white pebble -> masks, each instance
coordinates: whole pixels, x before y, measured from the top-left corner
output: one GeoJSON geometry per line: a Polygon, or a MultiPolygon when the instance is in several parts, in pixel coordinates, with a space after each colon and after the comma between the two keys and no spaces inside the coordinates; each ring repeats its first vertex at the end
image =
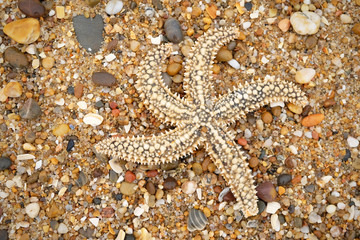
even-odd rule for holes
{"type": "Polygon", "coordinates": [[[121,1],[115,0],[111,0],[113,1],[108,2],[105,8],[105,12],[109,15],[114,15],[118,13],[122,10],[123,6],[123,2],[121,1]]]}
{"type": "Polygon", "coordinates": [[[285,105],[283,101],[274,101],[276,102],[271,102],[270,105],[271,109],[272,108],[279,106],[283,108],[285,105]]]}
{"type": "Polygon", "coordinates": [[[245,129],[244,133],[244,137],[246,138],[250,138],[252,135],[251,131],[249,129],[245,129]]]}
{"type": "Polygon", "coordinates": [[[298,153],[297,149],[294,145],[290,145],[289,147],[289,151],[290,150],[292,154],[297,155],[298,153]]]}
{"type": "Polygon", "coordinates": [[[106,61],[109,62],[114,61],[112,60],[116,59],[116,56],[115,55],[111,53],[111,54],[106,55],[105,58],[106,61]]]}
{"type": "Polygon", "coordinates": [[[302,131],[298,130],[297,130],[292,134],[298,137],[302,137],[303,133],[302,131]]]}
{"type": "Polygon", "coordinates": [[[280,227],[281,227],[278,215],[277,214],[273,214],[272,216],[271,214],[271,224],[272,228],[276,231],[280,231],[280,227]]]}
{"type": "Polygon", "coordinates": [[[244,22],[243,24],[243,28],[246,29],[250,27],[251,26],[251,22],[244,22]]]}
{"type": "Polygon", "coordinates": [[[341,209],[345,209],[346,205],[342,202],[339,202],[337,205],[338,208],[341,209]]]}
{"type": "Polygon", "coordinates": [[[189,194],[189,195],[194,193],[195,192],[197,187],[197,183],[194,181],[185,181],[182,185],[182,191],[187,194],[189,194]]]}
{"type": "Polygon", "coordinates": [[[99,222],[99,218],[90,218],[89,220],[96,228],[98,226],[99,222]]]}
{"type": "Polygon", "coordinates": [[[321,217],[322,216],[320,216],[314,212],[312,212],[310,213],[308,218],[310,223],[320,223],[322,222],[321,217]]]}
{"type": "Polygon", "coordinates": [[[36,162],[35,166],[35,170],[40,169],[42,166],[42,160],[40,160],[36,162]]]}
{"type": "Polygon", "coordinates": [[[61,99],[55,100],[55,104],[60,105],[58,106],[62,106],[66,103],[65,102],[64,98],[59,98],[61,99]]]}
{"type": "Polygon", "coordinates": [[[68,228],[64,223],[60,223],[57,230],[59,234],[66,234],[68,232],[68,228]]]}
{"type": "Polygon", "coordinates": [[[335,213],[336,209],[336,206],[331,204],[332,205],[328,205],[326,208],[326,211],[330,214],[331,214],[335,213]]]}
{"type": "Polygon", "coordinates": [[[352,21],[352,20],[351,16],[350,16],[346,14],[341,14],[340,17],[341,22],[345,24],[351,23],[352,21]]]}
{"type": "Polygon", "coordinates": [[[319,15],[313,12],[296,12],[291,15],[290,20],[291,24],[295,31],[297,33],[301,35],[310,35],[315,34],[318,32],[320,25],[321,19],[319,15]]]}
{"type": "Polygon", "coordinates": [[[235,69],[240,69],[240,64],[234,59],[232,59],[228,61],[228,64],[235,69]]]}
{"type": "Polygon", "coordinates": [[[36,218],[38,216],[40,209],[40,207],[38,203],[32,203],[28,205],[27,205],[25,209],[26,214],[31,218],[36,218]]]}
{"type": "Polygon", "coordinates": [[[273,142],[271,138],[268,139],[264,142],[263,147],[268,148],[272,146],[273,142]]]}
{"type": "Polygon", "coordinates": [[[134,215],[137,216],[141,216],[144,212],[145,210],[143,208],[137,207],[136,208],[134,211],[134,215]]]}
{"type": "Polygon", "coordinates": [[[309,227],[308,225],[305,225],[301,227],[300,230],[302,233],[306,234],[310,232],[309,227]]]}
{"type": "Polygon", "coordinates": [[[84,101],[79,101],[77,104],[79,108],[83,110],[87,109],[87,103],[84,101]]]}
{"type": "Polygon", "coordinates": [[[316,71],[314,69],[310,68],[305,68],[301,70],[296,72],[295,79],[297,83],[304,84],[308,83],[312,80],[316,73],[316,71]]]}
{"type": "Polygon", "coordinates": [[[100,125],[103,121],[103,117],[97,114],[92,113],[88,113],[90,114],[85,115],[83,119],[83,121],[84,123],[92,126],[96,126],[100,125]]]}
{"type": "Polygon", "coordinates": [[[30,54],[33,55],[36,53],[36,48],[34,44],[32,44],[28,46],[25,51],[30,54]]]}
{"type": "Polygon", "coordinates": [[[358,147],[359,145],[359,140],[358,140],[355,138],[350,136],[347,138],[347,142],[349,146],[349,147],[354,148],[358,147]]]}
{"type": "Polygon", "coordinates": [[[340,236],[342,233],[342,229],[338,226],[333,226],[332,228],[331,226],[330,232],[331,236],[335,238],[340,237],[340,236]]]}
{"type": "Polygon", "coordinates": [[[117,173],[119,174],[122,173],[123,170],[119,163],[116,159],[113,159],[109,161],[109,164],[112,170],[117,173]]]}
{"type": "Polygon", "coordinates": [[[272,214],[276,213],[277,210],[280,209],[281,205],[277,202],[270,202],[268,204],[267,203],[266,212],[272,214]]]}

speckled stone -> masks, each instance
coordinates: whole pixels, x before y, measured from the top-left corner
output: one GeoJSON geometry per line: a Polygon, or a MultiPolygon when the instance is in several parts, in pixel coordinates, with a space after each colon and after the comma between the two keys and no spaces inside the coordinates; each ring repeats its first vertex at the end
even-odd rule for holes
{"type": "Polygon", "coordinates": [[[282,174],[278,176],[277,181],[277,185],[280,186],[284,186],[286,185],[291,181],[292,177],[290,174],[282,174]]]}
{"type": "Polygon", "coordinates": [[[183,39],[183,35],[180,24],[178,20],[173,18],[169,18],[165,23],[164,25],[164,29],[166,36],[168,39],[170,41],[177,44],[178,43],[180,43],[183,39]]]}
{"type": "Polygon", "coordinates": [[[34,99],[30,98],[25,103],[21,108],[19,112],[20,117],[24,119],[34,119],[38,118],[41,114],[41,109],[38,104],[34,99]]]}
{"type": "Polygon", "coordinates": [[[16,68],[27,67],[29,63],[26,55],[14,47],[9,47],[5,50],[4,54],[4,58],[6,62],[8,62],[11,66],[16,68]]]}
{"type": "Polygon", "coordinates": [[[18,3],[18,7],[20,10],[22,12],[29,17],[33,17],[37,18],[43,16],[45,12],[45,7],[41,4],[39,0],[19,0],[18,3]]]}

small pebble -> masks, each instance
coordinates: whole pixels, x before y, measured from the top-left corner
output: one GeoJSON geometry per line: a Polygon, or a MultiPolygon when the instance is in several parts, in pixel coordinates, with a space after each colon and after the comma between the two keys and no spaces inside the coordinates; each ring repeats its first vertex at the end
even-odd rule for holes
{"type": "Polygon", "coordinates": [[[186,181],[182,184],[182,188],[181,186],[183,192],[189,195],[193,194],[196,190],[197,186],[197,183],[193,181],[186,181]]]}
{"type": "Polygon", "coordinates": [[[342,234],[342,228],[338,226],[332,226],[330,229],[330,233],[332,237],[337,238],[341,236],[342,234]]]}
{"type": "Polygon", "coordinates": [[[166,178],[163,184],[165,190],[170,190],[174,189],[177,185],[177,183],[176,179],[172,177],[167,177],[169,178],[166,178]]]}
{"type": "Polygon", "coordinates": [[[154,184],[152,183],[154,182],[149,181],[145,184],[147,185],[145,186],[147,190],[149,193],[149,194],[154,195],[156,192],[156,188],[154,184]]]}
{"type": "Polygon", "coordinates": [[[38,20],[34,18],[23,18],[25,19],[16,20],[9,23],[5,25],[4,29],[3,27],[3,32],[15,41],[22,44],[30,44],[34,42],[39,38],[40,34],[40,24],[38,20]]]}
{"type": "Polygon", "coordinates": [[[134,215],[137,216],[137,217],[142,215],[143,214],[145,210],[143,208],[137,207],[136,207],[134,211],[134,215]]]}
{"type": "Polygon", "coordinates": [[[259,210],[258,214],[261,214],[266,208],[266,203],[264,201],[260,200],[259,199],[257,203],[258,207],[258,211],[259,210]]]}
{"type": "Polygon", "coordinates": [[[61,124],[56,126],[52,129],[54,130],[52,131],[55,136],[60,137],[58,136],[63,136],[69,132],[70,131],[70,127],[66,124],[61,124]]]}
{"type": "Polygon", "coordinates": [[[42,113],[41,109],[38,104],[34,99],[30,98],[25,103],[20,109],[19,114],[21,118],[26,119],[34,119],[38,118],[41,114],[42,113]]]}
{"type": "Polygon", "coordinates": [[[103,122],[103,117],[101,115],[93,113],[88,113],[90,114],[86,114],[83,119],[83,122],[86,124],[93,126],[93,127],[98,126],[103,122]]]}
{"type": "Polygon", "coordinates": [[[114,172],[119,174],[122,173],[123,170],[117,159],[114,158],[110,160],[109,163],[109,164],[111,168],[114,172]]]}
{"type": "Polygon", "coordinates": [[[251,168],[255,168],[257,165],[258,167],[259,161],[257,157],[251,157],[249,161],[249,165],[251,168]]]}
{"type": "Polygon", "coordinates": [[[59,234],[66,234],[68,232],[68,228],[64,223],[60,223],[57,230],[59,234]]]}
{"type": "Polygon", "coordinates": [[[280,229],[281,225],[277,214],[273,214],[272,216],[271,214],[271,220],[270,218],[272,228],[277,232],[281,230],[280,229]]]}
{"type": "Polygon", "coordinates": [[[356,23],[356,25],[355,23],[352,29],[352,32],[355,33],[355,34],[360,36],[360,23],[356,23]]]}
{"type": "Polygon", "coordinates": [[[335,213],[336,209],[336,206],[334,205],[329,205],[326,207],[326,211],[330,214],[331,214],[335,213]]]}
{"type": "Polygon", "coordinates": [[[306,48],[310,49],[315,47],[317,45],[317,41],[318,41],[317,37],[313,35],[309,36],[308,36],[305,41],[306,48]]]}
{"type": "Polygon", "coordinates": [[[125,175],[124,179],[125,177],[125,181],[130,183],[134,181],[136,178],[135,174],[134,173],[130,171],[126,171],[125,175]]]}
{"type": "Polygon", "coordinates": [[[266,112],[263,113],[261,117],[263,122],[267,124],[271,123],[273,121],[273,117],[271,113],[266,111],[266,112]]]}
{"type": "Polygon", "coordinates": [[[314,77],[316,73],[316,71],[314,69],[310,68],[305,68],[301,70],[296,72],[295,79],[297,83],[304,84],[309,83],[314,77]]]}
{"type": "Polygon", "coordinates": [[[333,99],[328,99],[324,101],[324,107],[328,108],[336,104],[336,101],[333,99]]]}
{"type": "Polygon", "coordinates": [[[94,72],[92,76],[92,80],[94,84],[101,86],[113,86],[115,85],[117,81],[115,77],[111,74],[106,72],[94,72]]]}
{"type": "Polygon", "coordinates": [[[83,171],[80,171],[78,177],[79,178],[75,181],[78,186],[80,187],[85,185],[88,181],[87,177],[83,171]]]}
{"type": "Polygon", "coordinates": [[[22,13],[23,12],[26,16],[31,17],[38,18],[44,15],[45,11],[45,7],[37,0],[19,0],[18,3],[18,7],[22,13]]]}
{"type": "Polygon", "coordinates": [[[130,43],[130,49],[135,52],[137,52],[140,48],[140,42],[135,40],[131,40],[130,43]]]}
{"type": "Polygon", "coordinates": [[[240,69],[241,66],[240,66],[239,62],[234,59],[230,59],[232,60],[228,61],[228,64],[235,69],[240,69]]]}
{"type": "Polygon", "coordinates": [[[134,194],[136,190],[135,191],[135,187],[138,185],[134,183],[122,182],[120,188],[120,192],[124,195],[126,195],[130,196],[134,194]]]}
{"type": "Polygon", "coordinates": [[[167,68],[167,74],[171,75],[169,76],[174,76],[182,69],[182,65],[178,63],[172,63],[168,65],[167,68]]]}
{"type": "Polygon", "coordinates": [[[216,60],[220,62],[226,62],[231,60],[232,58],[233,60],[233,56],[231,51],[225,48],[221,48],[218,52],[216,56],[216,60]]]}
{"type": "Polygon", "coordinates": [[[317,125],[322,122],[325,118],[325,116],[324,115],[320,113],[321,114],[313,114],[308,116],[304,118],[303,118],[301,122],[303,126],[308,127],[316,126],[317,125]]]}
{"type": "Polygon", "coordinates": [[[18,68],[27,67],[29,63],[26,55],[14,47],[9,47],[5,50],[4,55],[4,57],[5,61],[9,63],[12,67],[18,68]]]}
{"type": "Polygon", "coordinates": [[[85,0],[85,2],[88,6],[93,7],[97,5],[100,1],[101,0],[85,0]]]}
{"type": "Polygon", "coordinates": [[[197,162],[192,165],[192,169],[196,175],[198,175],[202,174],[203,170],[201,164],[197,162]]]}
{"type": "Polygon", "coordinates": [[[282,19],[278,24],[278,26],[282,32],[287,32],[289,30],[290,26],[290,20],[285,18],[286,19],[282,19]]]}
{"type": "Polygon", "coordinates": [[[42,62],[42,66],[46,69],[50,69],[54,66],[55,62],[55,59],[51,57],[47,57],[43,59],[42,62]]]}
{"type": "Polygon", "coordinates": [[[22,85],[18,82],[13,81],[8,83],[7,83],[5,87],[4,88],[3,93],[8,97],[12,97],[17,98],[15,97],[20,97],[23,91],[22,85]]]}
{"type": "Polygon", "coordinates": [[[0,157],[0,171],[7,169],[12,165],[12,161],[7,157],[0,157]]]}
{"type": "Polygon", "coordinates": [[[303,110],[301,106],[293,104],[294,103],[288,103],[287,107],[288,107],[290,111],[296,114],[301,114],[303,110]]]}
{"type": "Polygon", "coordinates": [[[261,199],[266,202],[273,202],[276,198],[277,193],[275,188],[273,184],[270,182],[265,182],[263,183],[262,183],[256,188],[257,192],[257,196],[261,199]]]}
{"type": "Polygon", "coordinates": [[[291,15],[290,20],[291,24],[295,31],[297,33],[301,35],[310,35],[315,34],[318,32],[320,25],[321,19],[319,15],[313,12],[296,12],[291,15]]]}
{"type": "Polygon", "coordinates": [[[37,203],[30,203],[30,204],[26,206],[25,211],[27,215],[31,218],[36,218],[38,216],[40,209],[40,205],[37,203]]]}
{"type": "Polygon", "coordinates": [[[292,176],[289,174],[282,174],[278,176],[277,181],[277,185],[280,186],[284,186],[288,184],[292,180],[292,176]]]}
{"type": "Polygon", "coordinates": [[[122,10],[123,6],[123,2],[118,0],[112,0],[110,1],[106,4],[105,11],[108,15],[114,15],[118,13],[122,10]]]}
{"type": "Polygon", "coordinates": [[[303,224],[302,219],[299,217],[295,217],[294,220],[294,226],[297,228],[301,228],[303,224]]]}
{"type": "Polygon", "coordinates": [[[173,18],[168,18],[170,19],[167,19],[164,25],[164,29],[166,36],[170,42],[172,42],[176,44],[181,42],[183,39],[183,35],[182,30],[180,24],[178,20],[173,18]]]}
{"type": "Polygon", "coordinates": [[[281,205],[277,202],[270,202],[267,204],[266,211],[268,213],[273,214],[277,212],[277,210],[281,208],[281,205]]]}
{"type": "Polygon", "coordinates": [[[347,139],[347,144],[348,142],[349,147],[354,148],[358,147],[359,145],[359,140],[351,136],[350,135],[347,139]]]}
{"type": "Polygon", "coordinates": [[[348,24],[352,22],[352,19],[350,15],[346,14],[341,14],[340,17],[341,22],[345,24],[348,24]]]}

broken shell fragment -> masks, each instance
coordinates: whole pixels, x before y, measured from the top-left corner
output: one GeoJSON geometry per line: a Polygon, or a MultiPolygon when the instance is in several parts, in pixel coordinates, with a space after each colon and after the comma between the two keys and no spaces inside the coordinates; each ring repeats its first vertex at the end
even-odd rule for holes
{"type": "Polygon", "coordinates": [[[208,223],[207,217],[205,215],[201,210],[199,210],[192,208],[190,211],[187,223],[187,227],[190,232],[192,232],[198,230],[203,230],[208,223]]]}

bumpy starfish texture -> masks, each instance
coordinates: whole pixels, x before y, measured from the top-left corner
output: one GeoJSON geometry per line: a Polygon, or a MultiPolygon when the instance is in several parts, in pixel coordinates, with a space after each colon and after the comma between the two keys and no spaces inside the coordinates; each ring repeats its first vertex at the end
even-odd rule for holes
{"type": "Polygon", "coordinates": [[[234,138],[227,130],[227,123],[243,117],[247,113],[255,110],[271,102],[285,101],[294,103],[298,105],[304,105],[308,102],[304,93],[295,84],[267,77],[263,81],[247,83],[219,98],[212,97],[211,93],[213,88],[211,84],[213,60],[221,46],[240,36],[239,30],[234,27],[207,31],[194,45],[184,66],[184,87],[191,100],[186,100],[171,92],[165,85],[161,76],[161,65],[170,54],[172,49],[171,45],[166,44],[151,52],[146,56],[139,69],[136,87],[148,109],[160,120],[176,126],[175,129],[159,136],[126,138],[122,137],[113,137],[102,141],[96,146],[96,150],[101,153],[122,158],[126,160],[144,164],[155,164],[171,162],[194,151],[198,145],[203,144],[232,191],[237,201],[235,207],[243,212],[246,217],[258,214],[256,191],[252,175],[242,149],[234,142],[234,138]]]}

